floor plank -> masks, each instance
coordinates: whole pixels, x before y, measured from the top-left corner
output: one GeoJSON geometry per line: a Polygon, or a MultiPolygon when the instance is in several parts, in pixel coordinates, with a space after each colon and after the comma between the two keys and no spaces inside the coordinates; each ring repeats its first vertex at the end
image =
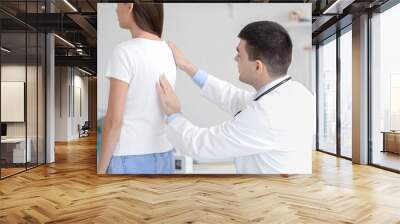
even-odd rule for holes
{"type": "Polygon", "coordinates": [[[295,175],[287,177],[267,175],[234,175],[138,176],[97,176],[96,171],[96,140],[94,136],[65,144],[59,142],[56,147],[56,163],[42,166],[0,181],[0,223],[180,223],[400,223],[400,175],[369,166],[354,165],[350,161],[317,152],[313,156],[313,175],[295,175]]]}

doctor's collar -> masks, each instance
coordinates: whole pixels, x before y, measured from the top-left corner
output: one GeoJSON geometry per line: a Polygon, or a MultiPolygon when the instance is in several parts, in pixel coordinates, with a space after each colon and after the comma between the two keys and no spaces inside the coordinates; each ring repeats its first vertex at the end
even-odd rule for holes
{"type": "Polygon", "coordinates": [[[264,92],[271,88],[282,81],[290,77],[289,75],[285,75],[283,76],[278,78],[268,83],[263,86],[257,91],[255,96],[253,97],[256,98],[264,92]]]}

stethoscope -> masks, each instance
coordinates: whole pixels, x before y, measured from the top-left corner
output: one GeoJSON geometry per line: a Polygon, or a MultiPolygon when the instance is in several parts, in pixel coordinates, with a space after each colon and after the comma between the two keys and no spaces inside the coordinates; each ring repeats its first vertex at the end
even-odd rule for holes
{"type": "MultiPolygon", "coordinates": [[[[275,85],[269,89],[264,92],[256,98],[255,97],[254,101],[257,101],[265,95],[269,93],[275,89],[291,79],[291,77],[289,77],[285,79],[275,85]]],[[[243,111],[239,110],[234,116],[234,118],[243,111]]]]}

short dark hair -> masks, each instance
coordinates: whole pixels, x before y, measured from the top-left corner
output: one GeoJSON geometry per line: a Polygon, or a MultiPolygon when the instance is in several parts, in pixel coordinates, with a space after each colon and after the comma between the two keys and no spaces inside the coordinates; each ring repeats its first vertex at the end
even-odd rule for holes
{"type": "Polygon", "coordinates": [[[246,41],[246,49],[250,60],[260,60],[266,64],[268,68],[268,72],[272,75],[282,76],[286,74],[291,63],[292,57],[292,41],[287,31],[280,24],[270,21],[258,21],[246,25],[240,32],[238,37],[246,41]]]}
{"type": "Polygon", "coordinates": [[[137,25],[143,30],[151,33],[156,35],[161,38],[163,27],[164,14],[163,5],[162,3],[134,3],[133,13],[133,17],[137,25]]]}

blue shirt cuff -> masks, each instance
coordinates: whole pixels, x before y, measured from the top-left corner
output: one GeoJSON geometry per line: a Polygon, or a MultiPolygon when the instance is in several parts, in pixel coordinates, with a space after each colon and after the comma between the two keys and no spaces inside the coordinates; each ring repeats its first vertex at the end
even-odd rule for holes
{"type": "Polygon", "coordinates": [[[201,88],[203,87],[207,79],[208,75],[206,72],[200,69],[196,72],[196,73],[192,78],[195,83],[201,88]]]}
{"type": "Polygon", "coordinates": [[[173,121],[175,119],[180,116],[182,116],[182,114],[180,113],[174,113],[170,115],[167,117],[167,122],[169,123],[173,121]]]}

